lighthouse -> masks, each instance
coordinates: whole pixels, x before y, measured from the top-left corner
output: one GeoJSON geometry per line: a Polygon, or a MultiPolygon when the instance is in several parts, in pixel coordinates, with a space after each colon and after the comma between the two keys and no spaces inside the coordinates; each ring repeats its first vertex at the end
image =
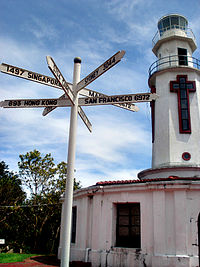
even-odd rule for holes
{"type": "Polygon", "coordinates": [[[151,92],[156,92],[159,96],[156,102],[151,103],[152,119],[152,168],[141,172],[137,175],[140,179],[151,178],[162,178],[171,176],[184,177],[200,177],[200,69],[200,61],[192,56],[197,47],[194,34],[188,27],[188,22],[185,17],[177,14],[172,14],[162,17],[158,22],[158,30],[152,41],[153,45],[153,52],[158,59],[149,67],[149,79],[148,81],[151,92]]]}
{"type": "MultiPolygon", "coordinates": [[[[194,35],[188,27],[188,22],[185,17],[177,14],[173,14],[162,17],[158,22],[158,30],[153,39],[153,52],[158,59],[150,65],[148,81],[151,92],[160,96],[151,104],[152,126],[152,167],[142,171],[138,174],[138,179],[123,180],[101,181],[92,186],[74,191],[73,212],[73,225],[71,251],[71,261],[82,262],[83,266],[91,266],[96,267],[100,266],[121,267],[140,267],[144,266],[153,267],[195,267],[200,266],[200,61],[192,56],[197,47],[194,35]]],[[[60,242],[59,255],[62,250],[62,242],[60,242]]],[[[61,226],[61,241],[63,234],[61,226]]]]}

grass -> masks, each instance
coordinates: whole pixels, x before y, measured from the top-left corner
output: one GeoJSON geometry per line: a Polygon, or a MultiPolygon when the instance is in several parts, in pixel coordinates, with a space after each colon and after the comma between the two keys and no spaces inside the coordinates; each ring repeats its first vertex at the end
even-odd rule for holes
{"type": "Polygon", "coordinates": [[[33,256],[37,256],[37,254],[27,254],[11,253],[0,253],[0,263],[6,263],[19,262],[23,262],[24,260],[33,256]]]}

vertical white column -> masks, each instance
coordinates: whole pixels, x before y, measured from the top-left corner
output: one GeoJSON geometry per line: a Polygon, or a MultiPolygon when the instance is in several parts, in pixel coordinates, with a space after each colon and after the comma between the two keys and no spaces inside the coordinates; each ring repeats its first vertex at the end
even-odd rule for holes
{"type": "Polygon", "coordinates": [[[64,210],[64,225],[62,241],[62,248],[61,267],[67,267],[69,266],[70,254],[71,232],[72,211],[73,197],[74,175],[75,156],[76,140],[77,125],[78,103],[78,94],[77,94],[75,89],[77,84],[80,80],[80,76],[81,60],[80,58],[75,58],[74,61],[73,85],[74,100],[74,104],[71,108],[70,127],[69,133],[68,152],[68,159],[67,176],[65,193],[64,210]]]}
{"type": "Polygon", "coordinates": [[[187,213],[186,196],[186,192],[184,191],[176,191],[174,195],[175,205],[175,233],[176,251],[176,255],[186,255],[188,254],[187,249],[187,245],[188,231],[187,227],[188,229],[187,223],[188,225],[189,221],[187,217],[187,213]]]}
{"type": "Polygon", "coordinates": [[[165,254],[166,249],[165,248],[165,225],[166,221],[165,214],[165,192],[162,190],[158,191],[154,191],[153,194],[153,208],[154,228],[154,255],[156,255],[156,256],[165,254]]]}
{"type": "Polygon", "coordinates": [[[64,225],[64,203],[62,203],[61,219],[61,223],[60,234],[60,238],[58,252],[58,258],[61,259],[62,247],[62,243],[63,243],[62,239],[63,240],[62,236],[64,225]]]}

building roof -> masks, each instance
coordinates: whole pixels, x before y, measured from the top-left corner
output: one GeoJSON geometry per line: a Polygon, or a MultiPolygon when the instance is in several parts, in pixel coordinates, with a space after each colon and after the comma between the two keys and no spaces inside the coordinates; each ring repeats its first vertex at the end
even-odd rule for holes
{"type": "Polygon", "coordinates": [[[96,183],[96,185],[101,186],[111,185],[122,184],[126,184],[143,183],[155,182],[166,181],[178,180],[193,181],[200,181],[200,178],[198,177],[182,177],[174,176],[170,176],[167,178],[163,178],[145,179],[141,180],[137,179],[131,180],[124,180],[106,181],[101,181],[96,183]]]}

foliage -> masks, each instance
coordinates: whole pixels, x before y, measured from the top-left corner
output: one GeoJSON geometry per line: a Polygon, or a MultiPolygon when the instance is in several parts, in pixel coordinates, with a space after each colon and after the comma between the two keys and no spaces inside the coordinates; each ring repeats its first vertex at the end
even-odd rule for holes
{"type": "MultiPolygon", "coordinates": [[[[53,157],[51,157],[51,154],[47,154],[43,157],[40,152],[36,150],[25,153],[25,155],[20,155],[20,161],[18,162],[19,170],[19,175],[24,185],[28,187],[32,194],[32,198],[37,202],[37,198],[42,195],[43,196],[57,193],[60,197],[64,193],[65,189],[66,181],[67,167],[67,163],[62,161],[56,167],[53,157]]],[[[76,182],[74,178],[74,188],[75,190],[80,188],[80,182],[76,182]]]]}
{"type": "Polygon", "coordinates": [[[17,174],[15,174],[11,171],[9,171],[8,167],[3,160],[0,163],[0,204],[5,206],[6,205],[16,205],[22,203],[25,198],[25,194],[22,189],[21,186],[21,180],[19,179],[17,174]]]}
{"type": "Polygon", "coordinates": [[[21,262],[28,258],[35,256],[37,256],[37,254],[26,254],[10,253],[0,253],[0,263],[8,263],[17,262],[21,262]]]}
{"type": "MultiPolygon", "coordinates": [[[[0,237],[6,239],[6,244],[16,252],[20,249],[27,253],[41,253],[45,254],[50,253],[56,253],[58,247],[61,216],[61,207],[60,198],[65,189],[67,168],[67,163],[63,162],[56,165],[51,154],[42,155],[39,151],[35,150],[26,153],[25,155],[20,155],[20,160],[18,164],[19,168],[19,174],[17,175],[8,171],[8,166],[3,162],[1,162],[0,169],[0,190],[2,198],[0,204],[0,221],[1,225],[0,230],[0,237]],[[21,188],[21,183],[27,186],[31,193],[31,197],[25,200],[25,194],[21,188]],[[5,184],[9,186],[10,194],[6,190],[5,184]],[[3,192],[6,192],[7,196],[3,198],[3,192]]],[[[76,189],[80,188],[80,182],[74,181],[74,188],[76,189]]]]}
{"type": "MultiPolygon", "coordinates": [[[[67,165],[67,163],[62,161],[62,162],[57,165],[57,170],[58,178],[56,182],[56,188],[60,195],[61,195],[65,192],[66,182],[67,165]]],[[[74,177],[74,190],[80,189],[81,187],[80,182],[76,182],[76,180],[74,177]]]]}
{"type": "Polygon", "coordinates": [[[36,197],[41,194],[43,194],[48,191],[52,189],[52,185],[54,184],[55,175],[56,173],[56,169],[55,165],[51,156],[51,154],[46,154],[43,158],[40,152],[36,150],[33,151],[28,152],[24,155],[19,155],[20,159],[18,163],[19,169],[19,173],[20,177],[23,182],[24,185],[28,187],[34,197],[36,197]]]}
{"type": "MultiPolygon", "coordinates": [[[[25,199],[26,194],[23,191],[21,187],[21,180],[17,177],[19,176],[13,173],[14,172],[9,171],[8,166],[4,163],[6,162],[1,161],[0,164],[0,237],[5,239],[8,240],[17,240],[11,242],[18,242],[20,239],[19,228],[17,223],[16,225],[16,220],[17,222],[20,217],[21,213],[21,209],[16,212],[17,207],[23,203],[25,199]]],[[[22,222],[20,225],[24,224],[22,222]]]]}

